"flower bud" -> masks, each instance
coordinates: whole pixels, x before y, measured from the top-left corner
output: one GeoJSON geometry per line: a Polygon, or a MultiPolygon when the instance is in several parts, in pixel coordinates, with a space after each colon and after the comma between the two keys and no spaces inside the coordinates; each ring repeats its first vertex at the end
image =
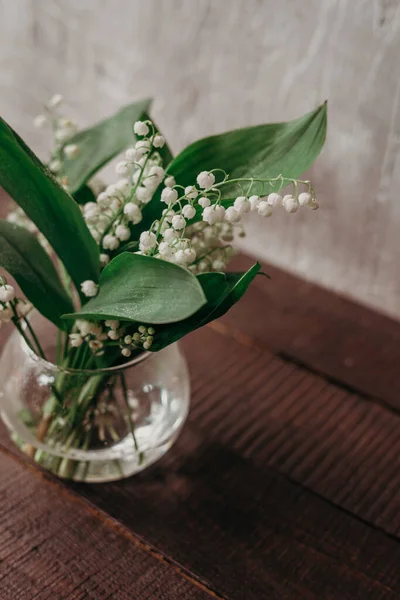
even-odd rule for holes
{"type": "Polygon", "coordinates": [[[0,287],[0,302],[6,303],[11,301],[14,300],[15,296],[15,290],[13,286],[6,284],[1,286],[0,287]]]}

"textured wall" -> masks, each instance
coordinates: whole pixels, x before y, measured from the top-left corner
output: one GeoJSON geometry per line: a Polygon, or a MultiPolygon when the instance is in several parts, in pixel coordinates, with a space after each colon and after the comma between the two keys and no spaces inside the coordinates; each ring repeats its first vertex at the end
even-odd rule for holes
{"type": "Polygon", "coordinates": [[[330,128],[327,146],[311,174],[323,209],[316,212],[304,211],[293,216],[278,215],[267,221],[252,220],[245,246],[249,251],[316,281],[350,295],[400,317],[400,103],[400,0],[0,0],[0,63],[1,113],[37,149],[43,149],[42,135],[32,130],[31,119],[40,110],[42,101],[58,90],[65,96],[71,113],[84,125],[115,110],[122,103],[149,95],[155,98],[153,114],[175,151],[198,137],[236,127],[299,116],[328,97],[330,104],[330,128]]]}

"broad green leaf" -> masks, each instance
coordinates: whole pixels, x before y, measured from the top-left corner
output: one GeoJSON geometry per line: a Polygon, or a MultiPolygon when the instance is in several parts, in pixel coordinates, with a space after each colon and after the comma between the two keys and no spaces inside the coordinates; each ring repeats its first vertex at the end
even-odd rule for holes
{"type": "Polygon", "coordinates": [[[36,237],[26,229],[2,220],[0,224],[0,265],[6,269],[14,278],[27,298],[37,309],[40,313],[61,328],[65,328],[65,324],[60,317],[66,312],[73,310],[73,305],[71,300],[60,282],[58,275],[49,257],[38,241],[36,237]]]}
{"type": "Polygon", "coordinates": [[[292,178],[297,178],[311,166],[323,147],[326,133],[326,103],[313,111],[296,120],[282,123],[261,125],[240,129],[198,140],[181,152],[170,164],[168,172],[174,176],[180,184],[186,186],[194,183],[199,172],[216,168],[220,168],[226,171],[231,179],[241,177],[254,177],[269,178],[281,175],[292,178]]]}
{"type": "Polygon", "coordinates": [[[111,319],[153,324],[161,324],[175,322],[188,318],[205,304],[206,300],[203,290],[196,277],[184,268],[162,260],[151,257],[128,253],[122,253],[113,259],[102,272],[100,279],[100,287],[98,295],[90,300],[79,312],[72,315],[65,315],[65,318],[111,319]]]}
{"type": "MultiPolygon", "coordinates": [[[[78,133],[68,140],[68,144],[78,144],[80,153],[73,159],[64,159],[64,170],[67,177],[69,186],[73,193],[80,189],[96,172],[126,148],[137,141],[133,128],[135,121],[149,119],[147,112],[152,100],[146,99],[129,105],[122,108],[114,115],[78,133]]],[[[169,148],[166,144],[160,151],[165,165],[169,164],[172,158],[169,148]]]]}
{"type": "Polygon", "coordinates": [[[49,171],[4,120],[0,119],[0,184],[19,205],[47,239],[79,290],[81,282],[88,279],[97,281],[99,273],[99,250],[85,223],[78,205],[58,183],[49,171]]]}
{"type": "MultiPolygon", "coordinates": [[[[231,179],[242,177],[274,178],[280,175],[290,178],[297,178],[310,167],[322,149],[325,140],[327,121],[327,107],[326,102],[313,111],[293,121],[255,126],[236,130],[198,140],[190,145],[174,158],[168,168],[168,173],[174,176],[179,184],[185,186],[195,184],[197,175],[202,171],[218,168],[225,170],[231,179]]],[[[143,212],[142,229],[147,227],[158,218],[165,207],[159,200],[160,196],[159,191],[143,212]]],[[[222,191],[222,197],[232,198],[232,186],[225,186],[222,191]]],[[[279,185],[275,185],[275,191],[279,189],[279,185]]]]}
{"type": "Polygon", "coordinates": [[[249,286],[261,269],[261,265],[257,261],[246,273],[228,273],[226,274],[229,290],[228,292],[222,301],[209,315],[207,319],[203,324],[203,325],[216,319],[224,315],[235,304],[243,297],[249,286]]]}
{"type": "Polygon", "coordinates": [[[190,317],[179,322],[165,325],[157,328],[153,344],[151,348],[152,351],[157,351],[178,340],[197,328],[205,321],[210,314],[219,304],[225,296],[228,290],[225,273],[216,273],[205,273],[197,276],[206,298],[206,304],[199,310],[190,317]]]}
{"type": "Polygon", "coordinates": [[[156,332],[153,343],[151,347],[151,351],[158,351],[170,344],[175,342],[196,329],[203,326],[225,314],[244,294],[262,266],[258,262],[245,273],[208,273],[199,275],[198,278],[207,299],[207,303],[202,308],[189,318],[178,323],[170,324],[156,328],[156,332]]]}

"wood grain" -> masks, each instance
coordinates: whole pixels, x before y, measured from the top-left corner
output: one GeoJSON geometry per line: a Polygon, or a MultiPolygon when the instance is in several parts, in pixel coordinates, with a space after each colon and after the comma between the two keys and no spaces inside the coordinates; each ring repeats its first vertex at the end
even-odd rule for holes
{"type": "MultiPolygon", "coordinates": [[[[380,532],[355,519],[270,470],[261,470],[218,444],[205,441],[188,427],[179,444],[161,464],[136,479],[102,486],[74,486],[77,491],[116,518],[137,535],[143,538],[171,561],[179,563],[185,571],[192,571],[203,584],[219,590],[213,595],[235,599],[316,598],[371,599],[400,597],[400,583],[397,572],[400,545],[380,532]]],[[[162,580],[149,589],[145,561],[137,559],[123,542],[127,534],[120,530],[108,532],[108,518],[100,516],[98,525],[83,510],[56,484],[57,493],[51,493],[54,484],[41,480],[29,483],[25,470],[20,474],[16,464],[4,469],[7,497],[4,528],[12,536],[3,538],[6,555],[2,565],[5,584],[2,600],[15,600],[11,592],[28,594],[37,589],[39,598],[81,598],[75,592],[82,589],[88,598],[106,598],[110,588],[120,598],[131,597],[123,593],[135,591],[132,580],[140,580],[147,595],[138,598],[202,598],[199,590],[171,585],[172,596],[160,594],[167,583],[156,569],[148,577],[162,580]],[[110,543],[117,536],[115,560],[110,543]],[[21,587],[10,586],[8,576],[21,587]],[[60,569],[59,560],[65,561],[66,570],[60,569]],[[46,582],[46,591],[40,588],[41,581],[46,582]]]]}
{"type": "Polygon", "coordinates": [[[188,345],[193,385],[193,404],[190,421],[209,435],[248,458],[259,466],[270,466],[346,510],[396,536],[400,536],[400,465],[398,454],[400,416],[377,402],[354,393],[286,360],[280,358],[261,348],[251,347],[206,329],[195,334],[198,340],[191,340],[197,351],[188,345]],[[204,375],[206,371],[209,384],[205,384],[204,375]]]}
{"type": "MultiPolygon", "coordinates": [[[[270,265],[264,265],[263,269],[271,276],[272,280],[261,277],[256,278],[248,292],[245,301],[238,304],[215,326],[221,328],[225,323],[231,335],[238,334],[243,343],[248,335],[250,339],[250,344],[268,348],[281,355],[322,374],[326,377],[366,396],[371,397],[397,411],[400,409],[400,327],[398,322],[372,310],[270,265]]],[[[238,256],[233,262],[232,269],[246,270],[254,261],[244,256],[238,256]]]]}
{"type": "Polygon", "coordinates": [[[270,354],[264,349],[250,347],[208,328],[194,334],[186,343],[193,383],[193,403],[188,430],[176,449],[154,470],[133,481],[107,486],[79,486],[79,492],[186,566],[230,597],[258,598],[262,588],[269,591],[266,597],[301,597],[318,597],[318,590],[324,589],[324,598],[359,598],[390,597],[391,592],[399,592],[392,579],[398,567],[387,562],[399,543],[400,485],[398,453],[398,417],[381,405],[351,393],[306,370],[270,354]],[[379,580],[386,590],[357,587],[361,582],[354,572],[348,580],[343,574],[348,569],[360,571],[363,577],[375,579],[384,571],[386,578],[379,580]],[[386,554],[385,543],[393,544],[383,564],[377,564],[378,555],[386,554]],[[295,572],[287,573],[283,556],[296,567],[295,572]],[[230,557],[215,566],[215,554],[230,557]],[[335,569],[322,559],[321,553],[334,560],[335,569]],[[196,539],[195,547],[187,550],[188,539],[196,539]],[[269,580],[271,563],[275,581],[269,580]],[[251,572],[250,581],[246,576],[247,569],[251,572]]]}
{"type": "Polygon", "coordinates": [[[2,114],[32,146],[46,154],[48,136],[32,129],[32,120],[52,93],[60,91],[67,100],[66,110],[84,126],[110,113],[131,100],[152,95],[155,99],[153,114],[176,152],[199,137],[253,124],[295,118],[329,98],[329,131],[326,149],[311,173],[322,208],[317,212],[302,211],[292,216],[278,214],[269,220],[251,219],[248,236],[243,242],[247,251],[307,278],[344,293],[397,317],[400,313],[399,237],[400,214],[396,190],[400,187],[399,137],[400,133],[400,0],[279,0],[220,0],[118,0],[102,0],[54,0],[43,2],[1,0],[0,44],[2,114]]]}
{"type": "Polygon", "coordinates": [[[169,563],[152,553],[142,544],[134,543],[119,532],[91,513],[82,503],[74,502],[63,493],[60,486],[53,486],[2,451],[0,458],[0,503],[1,509],[0,532],[0,600],[109,600],[155,599],[168,600],[183,598],[192,600],[205,600],[215,598],[215,594],[208,593],[196,582],[191,582],[169,563]]]}
{"type": "Polygon", "coordinates": [[[188,427],[176,449],[154,469],[136,479],[105,487],[96,486],[78,487],[79,492],[145,538],[224,594],[233,599],[332,598],[396,598],[400,596],[397,564],[400,545],[381,532],[354,518],[268,468],[262,469],[208,437],[201,436],[188,427]]]}

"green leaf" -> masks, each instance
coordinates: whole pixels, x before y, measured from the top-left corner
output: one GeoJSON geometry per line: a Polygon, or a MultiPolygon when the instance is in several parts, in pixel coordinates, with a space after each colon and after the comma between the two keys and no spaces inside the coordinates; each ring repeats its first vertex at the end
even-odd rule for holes
{"type": "MultiPolygon", "coordinates": [[[[290,178],[297,178],[310,167],[322,149],[325,140],[327,121],[327,104],[325,103],[313,111],[293,121],[249,127],[201,139],[193,143],[176,156],[167,169],[169,174],[173,175],[179,184],[185,186],[195,184],[197,175],[202,171],[218,168],[225,170],[230,179],[244,177],[272,178],[280,175],[290,178]]],[[[148,228],[151,223],[160,216],[165,205],[159,201],[159,192],[143,211],[142,229],[148,228]]],[[[222,196],[228,199],[226,206],[232,205],[232,186],[223,186],[222,196]]],[[[280,186],[276,185],[274,189],[278,190],[280,186]]]]}
{"type": "MultiPolygon", "coordinates": [[[[133,128],[135,121],[150,119],[147,112],[152,100],[146,99],[129,105],[122,108],[114,115],[78,133],[67,141],[67,144],[78,144],[80,153],[73,159],[65,158],[63,162],[65,174],[68,178],[68,184],[73,193],[80,189],[97,171],[126,148],[137,141],[133,128]]],[[[166,144],[160,151],[164,164],[168,164],[173,159],[169,149],[166,144]]]]}
{"type": "Polygon", "coordinates": [[[73,194],[73,197],[76,202],[81,205],[84,205],[89,202],[94,202],[96,201],[96,197],[94,193],[91,188],[87,185],[85,185],[82,187],[77,191],[73,194]]]}
{"type": "Polygon", "coordinates": [[[157,328],[151,351],[157,351],[178,340],[197,328],[207,319],[210,314],[220,303],[225,296],[228,290],[227,280],[225,274],[216,272],[218,273],[205,273],[197,276],[206,298],[206,303],[203,307],[190,317],[182,321],[162,326],[157,328]]]}
{"type": "Polygon", "coordinates": [[[251,283],[260,271],[261,267],[260,263],[256,262],[246,273],[228,273],[226,274],[229,290],[228,292],[222,301],[209,315],[205,323],[202,324],[205,324],[212,321],[222,316],[235,304],[242,298],[251,283]]]}
{"type": "Polygon", "coordinates": [[[156,328],[156,332],[153,343],[151,347],[151,351],[158,351],[170,344],[175,342],[196,329],[203,326],[225,314],[244,294],[262,266],[258,262],[245,273],[207,273],[199,275],[198,278],[207,299],[207,303],[202,308],[189,318],[176,324],[171,324],[156,328]]]}
{"type": "Polygon", "coordinates": [[[63,315],[67,318],[113,319],[143,323],[160,324],[175,322],[189,317],[204,305],[206,300],[203,290],[196,277],[184,268],[162,260],[151,257],[128,253],[122,253],[113,259],[102,272],[100,279],[100,287],[98,295],[87,303],[79,312],[72,315],[63,315]]]}
{"type": "Polygon", "coordinates": [[[0,119],[0,184],[22,208],[46,238],[64,265],[79,291],[81,282],[88,279],[97,281],[99,273],[99,250],[85,223],[78,205],[68,193],[61,187],[48,170],[25,144],[21,138],[6,124],[4,120],[0,119]]]}
{"type": "Polygon", "coordinates": [[[297,178],[310,167],[322,149],[325,140],[327,107],[326,103],[313,111],[296,120],[282,123],[261,125],[240,129],[198,140],[181,152],[170,164],[168,171],[184,186],[195,183],[199,171],[220,168],[226,171],[231,179],[241,177],[251,177],[272,178],[281,175],[291,178],[297,178]]]}
{"type": "Polygon", "coordinates": [[[6,269],[15,279],[28,300],[35,306],[40,313],[61,328],[65,328],[65,324],[60,318],[65,312],[73,310],[73,304],[62,285],[51,260],[34,235],[26,229],[2,220],[0,224],[0,265],[6,269]]]}

